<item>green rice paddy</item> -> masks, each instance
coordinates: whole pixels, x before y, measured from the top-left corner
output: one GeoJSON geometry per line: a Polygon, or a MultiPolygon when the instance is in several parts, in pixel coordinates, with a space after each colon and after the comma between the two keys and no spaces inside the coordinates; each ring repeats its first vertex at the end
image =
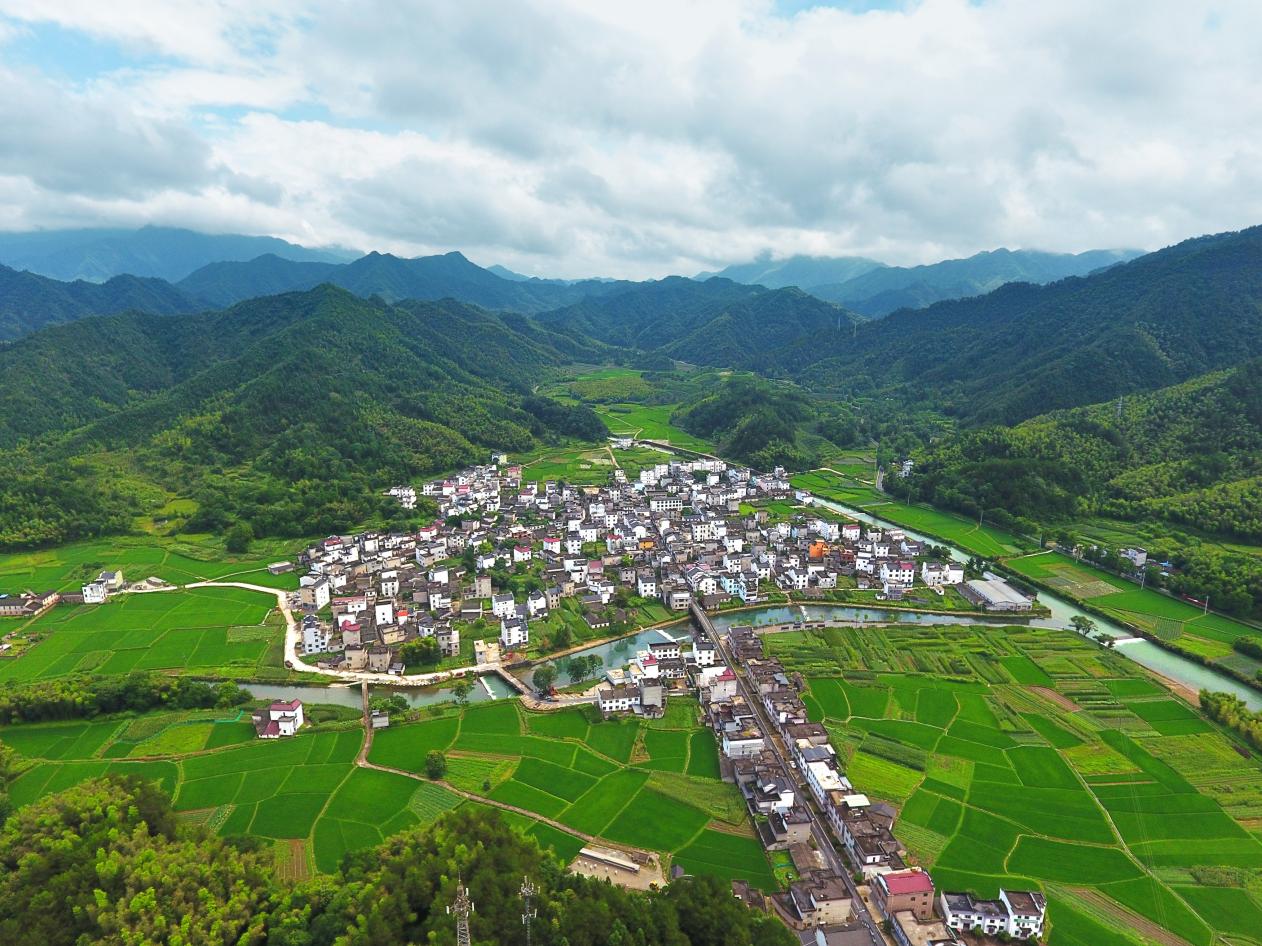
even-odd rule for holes
{"type": "Polygon", "coordinates": [[[1170,943],[1162,929],[1196,946],[1257,939],[1262,929],[1262,856],[1257,826],[1262,815],[1262,763],[1235,750],[1231,737],[1154,683],[1126,659],[1066,631],[981,627],[837,629],[768,635],[767,647],[808,679],[809,703],[827,727],[857,789],[901,808],[895,831],[914,862],[931,867],[940,889],[967,889],[991,897],[1001,887],[1037,886],[1049,895],[1050,946],[1104,943],[1170,943]],[[1233,887],[1215,886],[1213,871],[1237,871],[1233,887]]]}

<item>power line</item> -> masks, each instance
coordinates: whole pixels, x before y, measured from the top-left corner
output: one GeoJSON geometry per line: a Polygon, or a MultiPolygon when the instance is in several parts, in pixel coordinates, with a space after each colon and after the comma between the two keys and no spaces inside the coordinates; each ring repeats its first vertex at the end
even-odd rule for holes
{"type": "Polygon", "coordinates": [[[456,938],[457,946],[471,946],[471,938],[469,926],[469,918],[474,909],[474,904],[470,899],[462,882],[458,880],[457,892],[453,904],[447,907],[447,914],[456,916],[456,938]]]}

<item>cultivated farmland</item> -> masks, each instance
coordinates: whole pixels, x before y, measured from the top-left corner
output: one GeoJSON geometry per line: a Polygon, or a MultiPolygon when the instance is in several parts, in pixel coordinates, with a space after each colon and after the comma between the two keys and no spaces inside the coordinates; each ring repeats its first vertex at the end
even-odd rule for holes
{"type": "Polygon", "coordinates": [[[646,724],[632,719],[593,722],[585,710],[573,709],[550,713],[525,713],[515,700],[481,704],[441,718],[395,727],[376,734],[369,761],[416,773],[424,772],[425,754],[434,748],[446,752],[450,772],[463,789],[559,822],[581,833],[672,855],[689,870],[725,878],[743,877],[768,890],[777,886],[735,788],[718,780],[718,759],[713,735],[696,722],[696,703],[678,698],[666,719],[646,724]]]}
{"type": "Polygon", "coordinates": [[[1124,658],[1066,631],[980,627],[832,629],[766,636],[768,649],[808,678],[809,706],[828,727],[848,775],[859,790],[901,808],[895,831],[913,860],[931,867],[939,889],[967,889],[992,897],[1001,885],[1041,887],[1049,896],[1052,946],[1173,941],[1165,930],[1196,946],[1262,934],[1262,925],[1246,927],[1262,908],[1262,844],[1256,832],[1262,810],[1262,764],[1236,750],[1230,736],[1207,722],[1196,709],[1172,697],[1124,658]]]}
{"type": "Polygon", "coordinates": [[[200,588],[122,595],[103,605],[57,606],[24,626],[22,634],[39,638],[17,657],[0,660],[0,680],[30,681],[81,672],[113,674],[153,670],[189,670],[200,673],[258,677],[281,673],[284,628],[278,615],[270,614],[276,602],[269,594],[235,588],[200,588]]]}

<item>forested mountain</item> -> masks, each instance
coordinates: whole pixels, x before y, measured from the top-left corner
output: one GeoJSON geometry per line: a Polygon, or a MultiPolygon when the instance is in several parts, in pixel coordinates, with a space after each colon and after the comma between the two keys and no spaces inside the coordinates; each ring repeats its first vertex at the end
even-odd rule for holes
{"type": "MultiPolygon", "coordinates": [[[[526,877],[535,885],[531,941],[539,946],[728,946],[790,946],[798,940],[778,919],[747,908],[725,883],[711,877],[683,878],[653,891],[637,892],[567,871],[555,855],[488,807],[467,805],[425,826],[397,833],[382,845],[346,855],[336,873],[295,882],[277,877],[272,849],[244,836],[219,837],[212,829],[178,817],[160,789],[139,779],[97,778],[42,798],[11,814],[0,809],[0,942],[50,945],[167,943],[293,946],[454,943],[456,921],[447,911],[461,882],[476,906],[469,920],[473,943],[524,944],[519,888],[526,877]]],[[[0,767],[0,792],[7,773],[0,767]]]]}
{"type": "Polygon", "coordinates": [[[567,334],[583,334],[615,346],[637,349],[696,364],[731,367],[761,367],[773,362],[778,352],[808,341],[824,347],[839,336],[849,339],[856,318],[847,311],[795,289],[770,290],[718,278],[700,282],[675,276],[658,281],[642,283],[588,298],[574,306],[538,315],[539,322],[567,334]]]}
{"type": "Polygon", "coordinates": [[[392,302],[404,299],[432,300],[451,298],[491,309],[535,313],[568,305],[592,294],[602,294],[628,284],[594,280],[568,284],[554,281],[505,279],[471,262],[459,252],[409,259],[374,252],[347,264],[300,263],[266,255],[249,261],[211,264],[181,281],[181,289],[218,306],[228,305],[266,293],[309,289],[321,283],[332,283],[366,299],[375,295],[392,302]]]}
{"type": "Polygon", "coordinates": [[[862,315],[880,317],[902,308],[921,308],[938,301],[982,295],[1010,282],[1048,283],[1071,276],[1082,276],[1099,269],[1136,258],[1141,252],[1130,250],[1096,250],[1075,254],[1062,254],[1001,248],[962,259],[947,260],[932,264],[910,267],[884,266],[870,270],[846,281],[803,286],[814,295],[845,306],[862,315]]]}
{"type": "Polygon", "coordinates": [[[0,341],[15,339],[44,327],[69,322],[93,315],[105,315],[132,310],[168,315],[192,312],[203,306],[164,280],[119,275],[101,284],[82,281],[62,282],[31,273],[0,266],[0,341]]]}
{"type": "Polygon", "coordinates": [[[845,393],[864,392],[898,396],[908,403],[937,405],[966,424],[1015,423],[1050,410],[1078,406],[1176,384],[1212,370],[1233,366],[1262,352],[1262,227],[1198,238],[1086,277],[1065,279],[1047,286],[1012,284],[976,298],[938,303],[922,311],[904,311],[859,327],[856,337],[836,346],[805,338],[787,363],[783,351],[763,364],[795,374],[816,388],[845,393]]]}
{"type": "Polygon", "coordinates": [[[770,289],[790,287],[806,288],[819,285],[843,283],[861,275],[885,267],[883,263],[863,257],[816,257],[797,255],[774,261],[767,255],[752,262],[727,266],[718,272],[698,274],[695,278],[701,280],[718,277],[750,285],[760,285],[770,289]]]}
{"type": "Polygon", "coordinates": [[[277,238],[226,234],[208,234],[177,228],[147,226],[137,230],[104,229],[51,230],[0,234],[0,263],[61,280],[82,279],[99,282],[121,274],[161,278],[173,282],[212,262],[251,259],[267,253],[293,260],[343,261],[354,256],[344,251],[305,248],[277,238]]]}
{"type": "MultiPolygon", "coordinates": [[[[1215,372],[1169,388],[1116,401],[1038,416],[1012,428],[988,427],[945,438],[918,454],[912,475],[902,482],[920,499],[972,515],[984,512],[987,519],[1013,524],[1027,532],[1067,525],[1084,516],[1101,515],[1140,523],[1165,522],[1169,527],[1262,542],[1262,359],[1255,359],[1228,371],[1215,372]]],[[[1244,614],[1262,607],[1262,567],[1252,555],[1232,556],[1220,547],[1201,547],[1195,539],[1184,539],[1152,550],[1181,564],[1181,581],[1198,594],[1212,593],[1218,606],[1244,614]]]]}
{"type": "Polygon", "coordinates": [[[976,512],[983,497],[1011,513],[1041,519],[1084,513],[1102,513],[1126,519],[1165,518],[1212,532],[1262,540],[1262,360],[1254,360],[1229,371],[1212,373],[1173,387],[1112,402],[1039,416],[1011,428],[984,428],[941,441],[924,452],[911,479],[928,500],[976,512]]]}
{"type": "Polygon", "coordinates": [[[125,484],[134,496],[147,483],[194,496],[200,504],[194,525],[211,530],[246,521],[256,534],[307,534],[347,527],[375,510],[381,487],[475,461],[492,448],[520,451],[545,438],[600,439],[607,431],[587,408],[566,408],[528,393],[544,371],[577,356],[598,359],[601,351],[511,316],[503,317],[452,301],[394,306],[324,285],[308,292],[262,298],[228,310],[176,319],[133,313],[78,322],[41,332],[0,351],[0,446],[6,448],[0,479],[0,545],[36,544],[118,527],[120,522],[79,521],[90,504],[67,501],[65,491],[98,491],[102,515],[120,510],[117,492],[125,484]],[[124,478],[104,457],[130,459],[124,478]]]}

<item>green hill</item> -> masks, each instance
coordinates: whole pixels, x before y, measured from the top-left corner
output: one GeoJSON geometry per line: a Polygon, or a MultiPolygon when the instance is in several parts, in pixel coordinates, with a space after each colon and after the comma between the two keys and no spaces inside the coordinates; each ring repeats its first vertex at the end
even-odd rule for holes
{"type": "Polygon", "coordinates": [[[347,527],[378,511],[383,486],[477,461],[491,449],[526,450],[541,441],[603,438],[606,429],[588,408],[568,408],[530,394],[531,386],[550,369],[578,356],[597,358],[600,351],[525,323],[454,302],[391,305],[324,285],[313,290],[255,300],[225,311],[174,319],[134,313],[77,322],[42,332],[0,351],[0,446],[4,446],[7,481],[0,489],[0,545],[27,545],[119,528],[118,515],[103,523],[81,512],[92,504],[65,501],[79,512],[66,516],[62,504],[67,492],[98,496],[102,509],[139,511],[152,494],[192,495],[200,505],[191,524],[208,530],[248,521],[256,534],[305,534],[347,527]]]}
{"type": "Polygon", "coordinates": [[[768,289],[716,278],[700,282],[678,276],[612,291],[559,310],[538,315],[539,322],[568,334],[583,334],[615,346],[637,349],[685,362],[710,366],[756,368],[775,364],[777,355],[800,344],[827,345],[839,337],[850,338],[856,318],[853,314],[796,289],[768,289]]]}

